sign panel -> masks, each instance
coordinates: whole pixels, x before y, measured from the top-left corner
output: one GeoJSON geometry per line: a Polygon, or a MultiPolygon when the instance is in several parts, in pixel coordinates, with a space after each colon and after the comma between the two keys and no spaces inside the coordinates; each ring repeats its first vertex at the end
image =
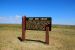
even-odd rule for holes
{"type": "Polygon", "coordinates": [[[45,29],[48,25],[50,32],[51,30],[51,17],[26,17],[26,29],[29,30],[45,30],[45,29]]]}

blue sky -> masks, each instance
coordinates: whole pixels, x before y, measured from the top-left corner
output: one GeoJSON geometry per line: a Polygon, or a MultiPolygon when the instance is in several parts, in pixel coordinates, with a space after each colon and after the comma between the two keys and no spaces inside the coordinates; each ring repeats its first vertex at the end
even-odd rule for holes
{"type": "Polygon", "coordinates": [[[52,18],[52,23],[54,24],[58,24],[71,25],[75,25],[75,0],[0,0],[0,23],[4,23],[9,24],[7,23],[11,24],[9,23],[13,24],[17,24],[21,23],[21,20],[22,16],[27,15],[25,16],[37,17],[38,15],[38,17],[42,16],[40,17],[45,16],[46,17],[47,15],[47,17],[51,16],[52,18]]]}

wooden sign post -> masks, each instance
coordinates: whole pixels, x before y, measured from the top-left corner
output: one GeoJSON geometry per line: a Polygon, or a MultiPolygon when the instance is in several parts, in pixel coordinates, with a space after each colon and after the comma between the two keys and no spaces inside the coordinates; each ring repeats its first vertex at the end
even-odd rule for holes
{"type": "Polygon", "coordinates": [[[46,44],[49,44],[49,27],[46,27],[46,34],[45,32],[46,36],[45,34],[45,40],[46,44]]]}
{"type": "Polygon", "coordinates": [[[25,39],[25,35],[26,29],[26,16],[23,16],[22,19],[22,41],[26,40],[25,39]]]}
{"type": "Polygon", "coordinates": [[[39,30],[46,31],[45,36],[45,40],[46,44],[49,44],[49,31],[51,31],[51,17],[29,17],[23,16],[22,19],[22,36],[21,40],[24,41],[26,39],[25,34],[26,34],[26,30],[39,30]],[[34,26],[34,27],[33,28],[33,26],[34,26]]]}

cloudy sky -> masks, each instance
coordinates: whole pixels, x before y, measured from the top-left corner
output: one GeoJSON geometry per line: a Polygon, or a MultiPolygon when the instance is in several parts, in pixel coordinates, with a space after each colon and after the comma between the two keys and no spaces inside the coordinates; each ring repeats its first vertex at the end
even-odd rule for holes
{"type": "Polygon", "coordinates": [[[52,17],[52,23],[55,24],[64,24],[71,25],[75,25],[75,0],[0,0],[0,24],[4,24],[2,23],[9,24],[21,24],[21,19],[23,15],[24,17],[24,15],[28,17],[28,16],[33,17],[41,17],[39,16],[46,17],[50,17],[48,16],[52,17]]]}

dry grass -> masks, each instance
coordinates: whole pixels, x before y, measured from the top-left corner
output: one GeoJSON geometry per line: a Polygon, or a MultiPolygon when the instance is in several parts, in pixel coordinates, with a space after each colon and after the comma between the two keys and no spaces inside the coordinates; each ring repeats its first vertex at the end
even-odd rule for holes
{"type": "MultiPolygon", "coordinates": [[[[17,37],[21,36],[21,30],[22,32],[21,27],[21,25],[0,25],[0,50],[75,50],[75,39],[74,41],[75,37],[75,31],[73,27],[73,29],[69,28],[65,28],[59,27],[60,28],[55,27],[57,28],[52,28],[52,30],[53,31],[49,32],[49,45],[44,44],[44,43],[32,41],[25,41],[21,42],[20,39],[19,41],[17,37]]],[[[43,31],[29,30],[27,30],[26,33],[26,39],[38,40],[45,41],[45,32],[43,31]]],[[[65,27],[64,25],[63,27],[65,27]]]]}

